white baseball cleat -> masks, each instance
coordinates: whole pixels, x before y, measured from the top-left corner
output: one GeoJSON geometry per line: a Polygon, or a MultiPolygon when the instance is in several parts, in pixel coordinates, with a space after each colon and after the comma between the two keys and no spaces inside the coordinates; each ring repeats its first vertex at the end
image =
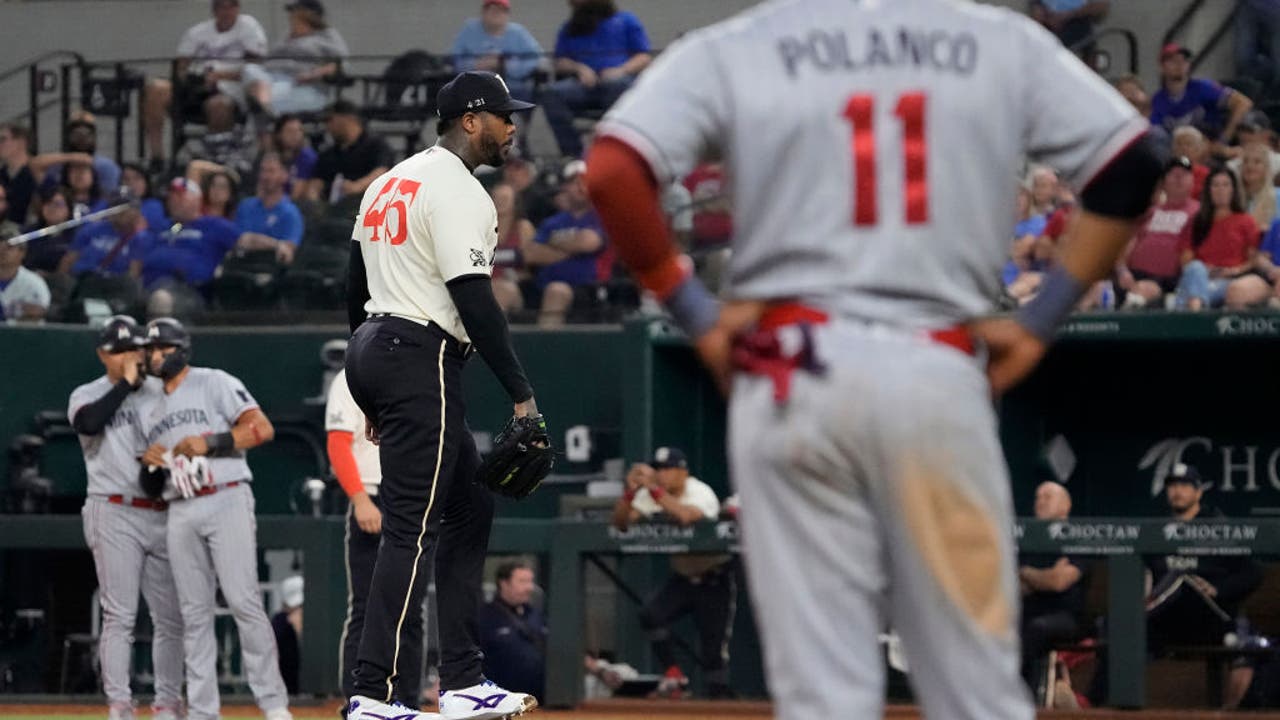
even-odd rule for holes
{"type": "Polygon", "coordinates": [[[377,701],[364,696],[351,696],[346,712],[346,720],[441,720],[442,716],[436,713],[420,712],[406,707],[398,703],[388,704],[377,701]]]}
{"type": "Polygon", "coordinates": [[[114,703],[109,706],[108,720],[135,720],[135,710],[131,703],[114,703]]]}
{"type": "Polygon", "coordinates": [[[265,720],[293,720],[293,716],[286,706],[285,708],[276,708],[265,712],[265,720]]]}
{"type": "Polygon", "coordinates": [[[439,707],[444,720],[504,720],[522,715],[537,708],[537,700],[529,694],[508,691],[487,680],[477,685],[457,690],[441,691],[439,707]]]}
{"type": "Polygon", "coordinates": [[[184,716],[181,711],[181,708],[176,708],[164,706],[153,706],[151,716],[151,720],[183,720],[184,716]]]}

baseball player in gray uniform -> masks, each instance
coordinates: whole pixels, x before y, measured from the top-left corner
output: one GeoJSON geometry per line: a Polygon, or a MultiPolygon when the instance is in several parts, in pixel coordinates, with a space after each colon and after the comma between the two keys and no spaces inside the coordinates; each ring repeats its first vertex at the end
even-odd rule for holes
{"type": "Polygon", "coordinates": [[[118,315],[107,320],[99,336],[97,354],[107,373],[75,389],[70,396],[68,415],[82,445],[88,478],[87,499],[82,511],[86,540],[95,561],[102,615],[99,655],[103,687],[109,703],[109,720],[133,720],[134,710],[130,686],[130,663],[139,592],[145,597],[154,628],[152,646],[156,693],[152,708],[155,720],[177,720],[181,713],[182,669],[182,622],[166,544],[167,502],[145,494],[139,484],[138,407],[161,392],[159,381],[145,376],[141,366],[142,330],[131,317],[118,315]]]}
{"type": "Polygon", "coordinates": [[[991,399],[1024,376],[1041,359],[1057,325],[1093,283],[1109,273],[1149,200],[1161,165],[1144,119],[1045,30],[1013,11],[953,0],[773,0],[673,43],[602,121],[589,161],[588,185],[611,241],[642,284],[661,298],[730,397],[728,453],[741,504],[745,559],[761,630],[769,681],[779,718],[873,718],[882,716],[884,671],[876,633],[891,625],[901,636],[926,717],[983,720],[1030,720],[1035,711],[1019,676],[1018,615],[1010,494],[991,399]],[[1053,166],[1080,191],[1082,210],[1039,294],[1014,317],[990,318],[1015,211],[1011,182],[1026,156],[1053,166]],[[736,229],[723,306],[705,290],[674,250],[658,203],[659,189],[710,155],[725,159],[736,229]]]}
{"type": "Polygon", "coordinates": [[[243,654],[243,666],[256,701],[268,720],[291,720],[286,688],[279,673],[277,648],[258,585],[254,499],[245,451],[271,440],[274,432],[270,422],[240,380],[221,370],[189,366],[191,343],[187,330],[175,319],[160,317],[146,326],[146,361],[148,371],[162,381],[162,391],[138,410],[147,450],[141,462],[149,467],[165,467],[171,477],[163,492],[170,504],[167,536],[184,626],[189,720],[218,720],[220,705],[216,672],[215,601],[217,587],[221,589],[236,623],[243,654]]]}

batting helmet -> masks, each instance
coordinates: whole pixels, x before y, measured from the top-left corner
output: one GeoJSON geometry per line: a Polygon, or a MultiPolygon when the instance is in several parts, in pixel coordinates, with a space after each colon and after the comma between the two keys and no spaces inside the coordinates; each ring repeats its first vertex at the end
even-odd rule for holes
{"type": "Polygon", "coordinates": [[[182,324],[176,319],[165,317],[151,320],[146,327],[145,343],[148,348],[161,347],[175,347],[175,351],[166,356],[160,368],[152,373],[166,381],[176,376],[189,364],[191,352],[191,344],[190,335],[182,324]]]}
{"type": "Polygon", "coordinates": [[[142,329],[132,317],[125,315],[116,315],[107,319],[100,331],[98,338],[98,348],[108,353],[119,353],[141,348],[145,343],[142,329]]]}

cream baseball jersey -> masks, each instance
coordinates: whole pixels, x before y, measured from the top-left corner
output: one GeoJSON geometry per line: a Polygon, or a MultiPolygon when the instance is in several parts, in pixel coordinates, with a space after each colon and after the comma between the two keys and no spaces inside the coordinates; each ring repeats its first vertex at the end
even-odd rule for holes
{"type": "Polygon", "coordinates": [[[497,213],[490,197],[457,155],[437,145],[406,159],[375,180],[365,192],[351,237],[360,243],[370,298],[364,307],[369,314],[386,313],[423,324],[434,323],[461,342],[470,342],[445,283],[469,275],[491,275],[497,240],[497,213]]]}
{"type": "Polygon", "coordinates": [[[689,34],[666,50],[599,124],[598,133],[620,139],[644,155],[661,184],[688,173],[700,158],[717,155],[726,161],[735,227],[728,296],[739,299],[799,299],[846,316],[908,327],[944,327],[990,311],[999,290],[999,269],[1007,254],[1016,197],[1008,188],[1026,156],[1052,166],[1078,189],[1148,127],[1146,122],[1106,83],[1030,19],[1005,9],[952,0],[772,0],[729,20],[689,34]]]}

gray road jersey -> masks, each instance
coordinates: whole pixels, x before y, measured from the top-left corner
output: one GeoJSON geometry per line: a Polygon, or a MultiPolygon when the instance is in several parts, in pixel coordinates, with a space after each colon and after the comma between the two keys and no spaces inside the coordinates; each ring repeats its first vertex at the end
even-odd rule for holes
{"type": "MultiPolygon", "coordinates": [[[[127,396],[100,435],[78,435],[84,456],[88,481],[87,495],[123,495],[137,497],[143,495],[139,482],[138,458],[146,451],[140,435],[139,411],[148,401],[162,393],[162,385],[158,379],[148,377],[143,387],[127,396]]],[[[69,420],[73,420],[80,408],[103,398],[115,385],[104,375],[95,380],[77,387],[70,395],[67,415],[69,420]]]]}
{"type": "MultiPolygon", "coordinates": [[[[221,370],[209,368],[192,367],[183,381],[172,394],[161,393],[140,409],[140,420],[146,447],[158,443],[169,449],[182,439],[191,435],[202,435],[229,432],[242,413],[259,406],[239,379],[221,370]]],[[[238,450],[236,456],[209,458],[210,473],[215,484],[251,480],[251,473],[243,452],[238,450]]]]}
{"type": "Polygon", "coordinates": [[[1111,87],[1061,47],[1057,39],[1025,17],[1003,9],[952,0],[773,0],[728,20],[690,34],[663,53],[604,119],[597,132],[624,140],[648,159],[661,183],[688,173],[703,156],[725,159],[734,209],[735,233],[729,271],[729,296],[755,299],[796,298],[822,305],[843,314],[911,327],[945,326],[988,311],[999,290],[998,271],[1007,256],[1015,214],[1015,177],[1026,156],[1053,166],[1078,189],[1146,128],[1146,123],[1111,87]]]}

